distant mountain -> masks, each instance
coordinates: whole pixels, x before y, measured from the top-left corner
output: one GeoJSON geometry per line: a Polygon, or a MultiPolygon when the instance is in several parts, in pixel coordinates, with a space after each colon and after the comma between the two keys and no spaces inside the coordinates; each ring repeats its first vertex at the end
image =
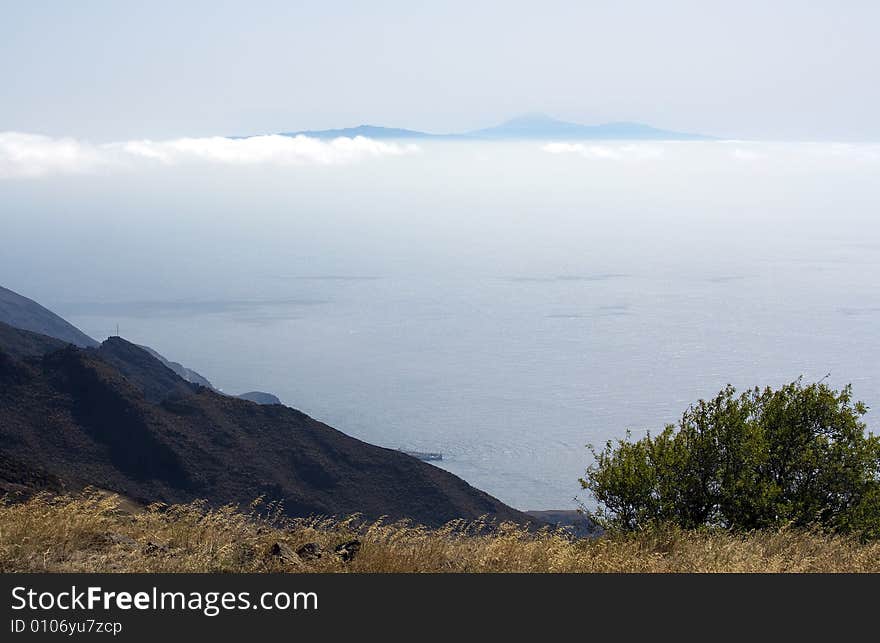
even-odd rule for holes
{"type": "Polygon", "coordinates": [[[54,313],[34,301],[0,286],[0,321],[11,326],[48,336],[81,347],[97,347],[99,343],[54,313]]]}
{"type": "Polygon", "coordinates": [[[496,126],[474,131],[468,133],[469,137],[481,139],[551,139],[574,140],[705,140],[712,138],[703,135],[663,130],[639,123],[625,122],[615,122],[589,126],[558,120],[544,114],[529,114],[512,119],[496,126]]]}
{"type": "Polygon", "coordinates": [[[259,405],[186,382],[142,348],[114,336],[97,348],[80,348],[5,325],[0,328],[0,491],[75,490],[88,486],[113,491],[139,502],[186,502],[203,498],[214,506],[235,502],[245,506],[258,497],[282,501],[283,510],[292,516],[323,515],[407,518],[433,527],[457,518],[474,519],[484,515],[525,523],[533,520],[448,472],[400,452],[362,442],[283,405],[259,405]]]}
{"type": "Polygon", "coordinates": [[[322,130],[309,130],[294,132],[284,132],[279,135],[292,137],[300,135],[321,139],[332,139],[341,137],[352,138],[359,136],[376,139],[418,139],[435,138],[439,139],[455,137],[456,135],[431,134],[413,130],[367,125],[362,125],[354,127],[322,130]]]}
{"type": "Polygon", "coordinates": [[[431,134],[414,130],[364,125],[349,128],[290,132],[280,134],[286,136],[300,135],[322,139],[360,136],[377,139],[493,140],[680,140],[710,140],[714,138],[705,135],[664,130],[640,123],[626,122],[614,122],[596,125],[585,125],[558,120],[545,114],[536,113],[521,116],[492,127],[456,134],[431,134]]]}

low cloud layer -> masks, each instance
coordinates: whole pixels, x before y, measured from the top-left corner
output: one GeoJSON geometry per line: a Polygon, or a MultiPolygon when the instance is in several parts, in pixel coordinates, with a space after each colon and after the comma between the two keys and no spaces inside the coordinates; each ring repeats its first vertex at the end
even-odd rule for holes
{"type": "Polygon", "coordinates": [[[571,155],[598,161],[642,162],[665,161],[685,161],[697,159],[742,162],[756,162],[760,161],[783,163],[838,159],[859,162],[880,162],[880,144],[815,143],[807,142],[767,142],[723,140],[702,142],[552,142],[541,146],[544,152],[556,155],[571,155]]]}
{"type": "Polygon", "coordinates": [[[97,145],[69,138],[57,138],[17,132],[0,132],[0,178],[29,178],[60,174],[92,173],[146,163],[169,165],[197,162],[232,165],[266,164],[279,166],[347,164],[373,158],[410,154],[418,151],[418,146],[378,141],[364,137],[342,138],[327,141],[303,136],[292,137],[273,135],[234,139],[220,137],[184,138],[165,141],[139,140],[97,145]]]}
{"type": "MultiPolygon", "coordinates": [[[[95,144],[71,138],[59,138],[16,132],[0,132],[0,180],[76,174],[92,174],[157,167],[190,165],[294,167],[308,165],[345,165],[376,159],[420,153],[423,149],[415,144],[385,141],[361,137],[326,140],[301,136],[270,135],[236,139],[220,137],[186,138],[158,141],[144,139],[102,144],[95,144]]],[[[880,144],[817,143],[734,141],[696,142],[664,141],[571,141],[549,142],[538,147],[525,141],[519,149],[530,154],[545,154],[600,163],[641,165],[659,163],[706,164],[760,167],[764,164],[783,166],[826,164],[875,164],[880,162],[880,144]]],[[[491,142],[456,143],[473,153],[475,149],[480,159],[491,162],[491,142]]]]}
{"type": "Polygon", "coordinates": [[[37,177],[52,174],[63,174],[93,171],[106,163],[106,154],[99,148],[68,138],[52,138],[44,136],[14,132],[1,132],[0,137],[0,178],[37,177]]]}
{"type": "Polygon", "coordinates": [[[169,164],[198,160],[218,163],[239,164],[267,163],[281,165],[350,163],[367,158],[404,155],[418,150],[415,146],[384,142],[363,137],[347,138],[343,137],[327,141],[300,135],[295,137],[268,135],[239,139],[232,139],[220,137],[198,138],[185,138],[161,142],[145,141],[130,141],[119,146],[127,155],[152,159],[169,164]]]}

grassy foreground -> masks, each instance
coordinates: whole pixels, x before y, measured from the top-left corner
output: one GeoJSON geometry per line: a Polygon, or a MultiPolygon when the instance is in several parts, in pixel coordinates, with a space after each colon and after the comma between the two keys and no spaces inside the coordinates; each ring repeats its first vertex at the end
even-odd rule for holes
{"type": "Polygon", "coordinates": [[[518,526],[503,524],[490,531],[485,524],[454,523],[435,531],[402,523],[364,523],[354,518],[342,521],[283,518],[277,508],[256,506],[245,512],[232,506],[210,511],[200,503],[133,510],[118,498],[97,493],[78,496],[38,496],[23,503],[0,503],[0,572],[551,572],[880,572],[880,543],[861,544],[854,540],[800,531],[785,531],[738,536],[717,532],[686,532],[675,528],[631,535],[607,535],[596,539],[573,541],[562,532],[542,531],[534,534],[518,526]],[[356,539],[363,543],[352,559],[346,562],[333,551],[337,545],[356,539]],[[315,543],[324,552],[319,558],[295,552],[308,543],[315,543]]]}

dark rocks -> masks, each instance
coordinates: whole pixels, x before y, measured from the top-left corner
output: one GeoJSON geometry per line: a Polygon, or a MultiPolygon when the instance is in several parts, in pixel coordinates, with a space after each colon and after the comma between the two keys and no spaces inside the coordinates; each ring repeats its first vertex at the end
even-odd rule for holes
{"type": "Polygon", "coordinates": [[[134,539],[123,534],[113,533],[105,534],[105,541],[110,544],[123,546],[126,547],[134,547],[138,544],[134,539]]]}
{"type": "Polygon", "coordinates": [[[336,546],[335,551],[336,555],[339,556],[342,561],[346,563],[354,559],[354,558],[360,550],[362,544],[360,540],[356,539],[342,543],[336,546]]]}
{"type": "Polygon", "coordinates": [[[299,558],[305,561],[313,561],[319,559],[323,556],[324,550],[322,546],[314,542],[310,542],[303,545],[296,550],[296,553],[299,558]]]}
{"type": "Polygon", "coordinates": [[[293,549],[288,544],[276,542],[269,548],[269,556],[284,564],[291,564],[299,562],[293,549]]]}
{"type": "Polygon", "coordinates": [[[167,554],[169,550],[167,545],[158,544],[151,541],[148,541],[142,549],[142,554],[146,556],[154,556],[162,554],[167,554]]]}

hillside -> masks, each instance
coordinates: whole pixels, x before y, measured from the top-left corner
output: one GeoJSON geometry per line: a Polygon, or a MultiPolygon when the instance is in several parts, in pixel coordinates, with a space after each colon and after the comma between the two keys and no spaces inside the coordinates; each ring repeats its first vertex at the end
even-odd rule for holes
{"type": "Polygon", "coordinates": [[[142,345],[137,345],[161,362],[181,378],[188,382],[210,388],[214,388],[210,381],[199,373],[180,364],[180,363],[169,360],[150,347],[142,345]]]}
{"type": "MultiPolygon", "coordinates": [[[[26,341],[32,342],[36,341],[36,345],[43,343],[46,337],[57,340],[55,346],[59,348],[65,344],[70,343],[82,347],[97,347],[99,343],[56,314],[32,300],[10,290],[0,287],[0,323],[16,328],[33,332],[45,336],[39,340],[30,339],[26,341]]],[[[179,363],[168,359],[150,347],[142,345],[137,346],[148,353],[186,382],[214,389],[212,383],[201,374],[179,363]]],[[[273,394],[256,391],[237,396],[264,404],[281,403],[273,394]]],[[[14,343],[22,339],[15,340],[7,336],[10,350],[14,350],[14,343]]]]}
{"type": "Polygon", "coordinates": [[[82,347],[96,347],[98,343],[57,315],[34,301],[0,286],[0,321],[11,326],[55,338],[82,347]]]}
{"type": "Polygon", "coordinates": [[[18,359],[42,355],[65,347],[69,343],[47,336],[16,328],[0,321],[0,346],[3,352],[10,357],[18,359]]]}
{"type": "Polygon", "coordinates": [[[483,514],[526,523],[531,519],[449,473],[400,452],[370,445],[348,436],[293,409],[279,405],[258,405],[185,382],[146,351],[120,338],[111,338],[97,349],[59,348],[50,340],[42,340],[49,352],[33,358],[20,355],[37,351],[38,339],[23,331],[5,327],[0,346],[0,454],[8,464],[0,468],[0,488],[19,488],[25,480],[52,479],[73,490],[89,485],[116,492],[138,501],[188,502],[203,497],[214,505],[232,502],[247,504],[260,496],[281,501],[288,515],[344,515],[360,513],[367,517],[409,518],[427,525],[438,525],[457,518],[475,519],[483,514]]]}

